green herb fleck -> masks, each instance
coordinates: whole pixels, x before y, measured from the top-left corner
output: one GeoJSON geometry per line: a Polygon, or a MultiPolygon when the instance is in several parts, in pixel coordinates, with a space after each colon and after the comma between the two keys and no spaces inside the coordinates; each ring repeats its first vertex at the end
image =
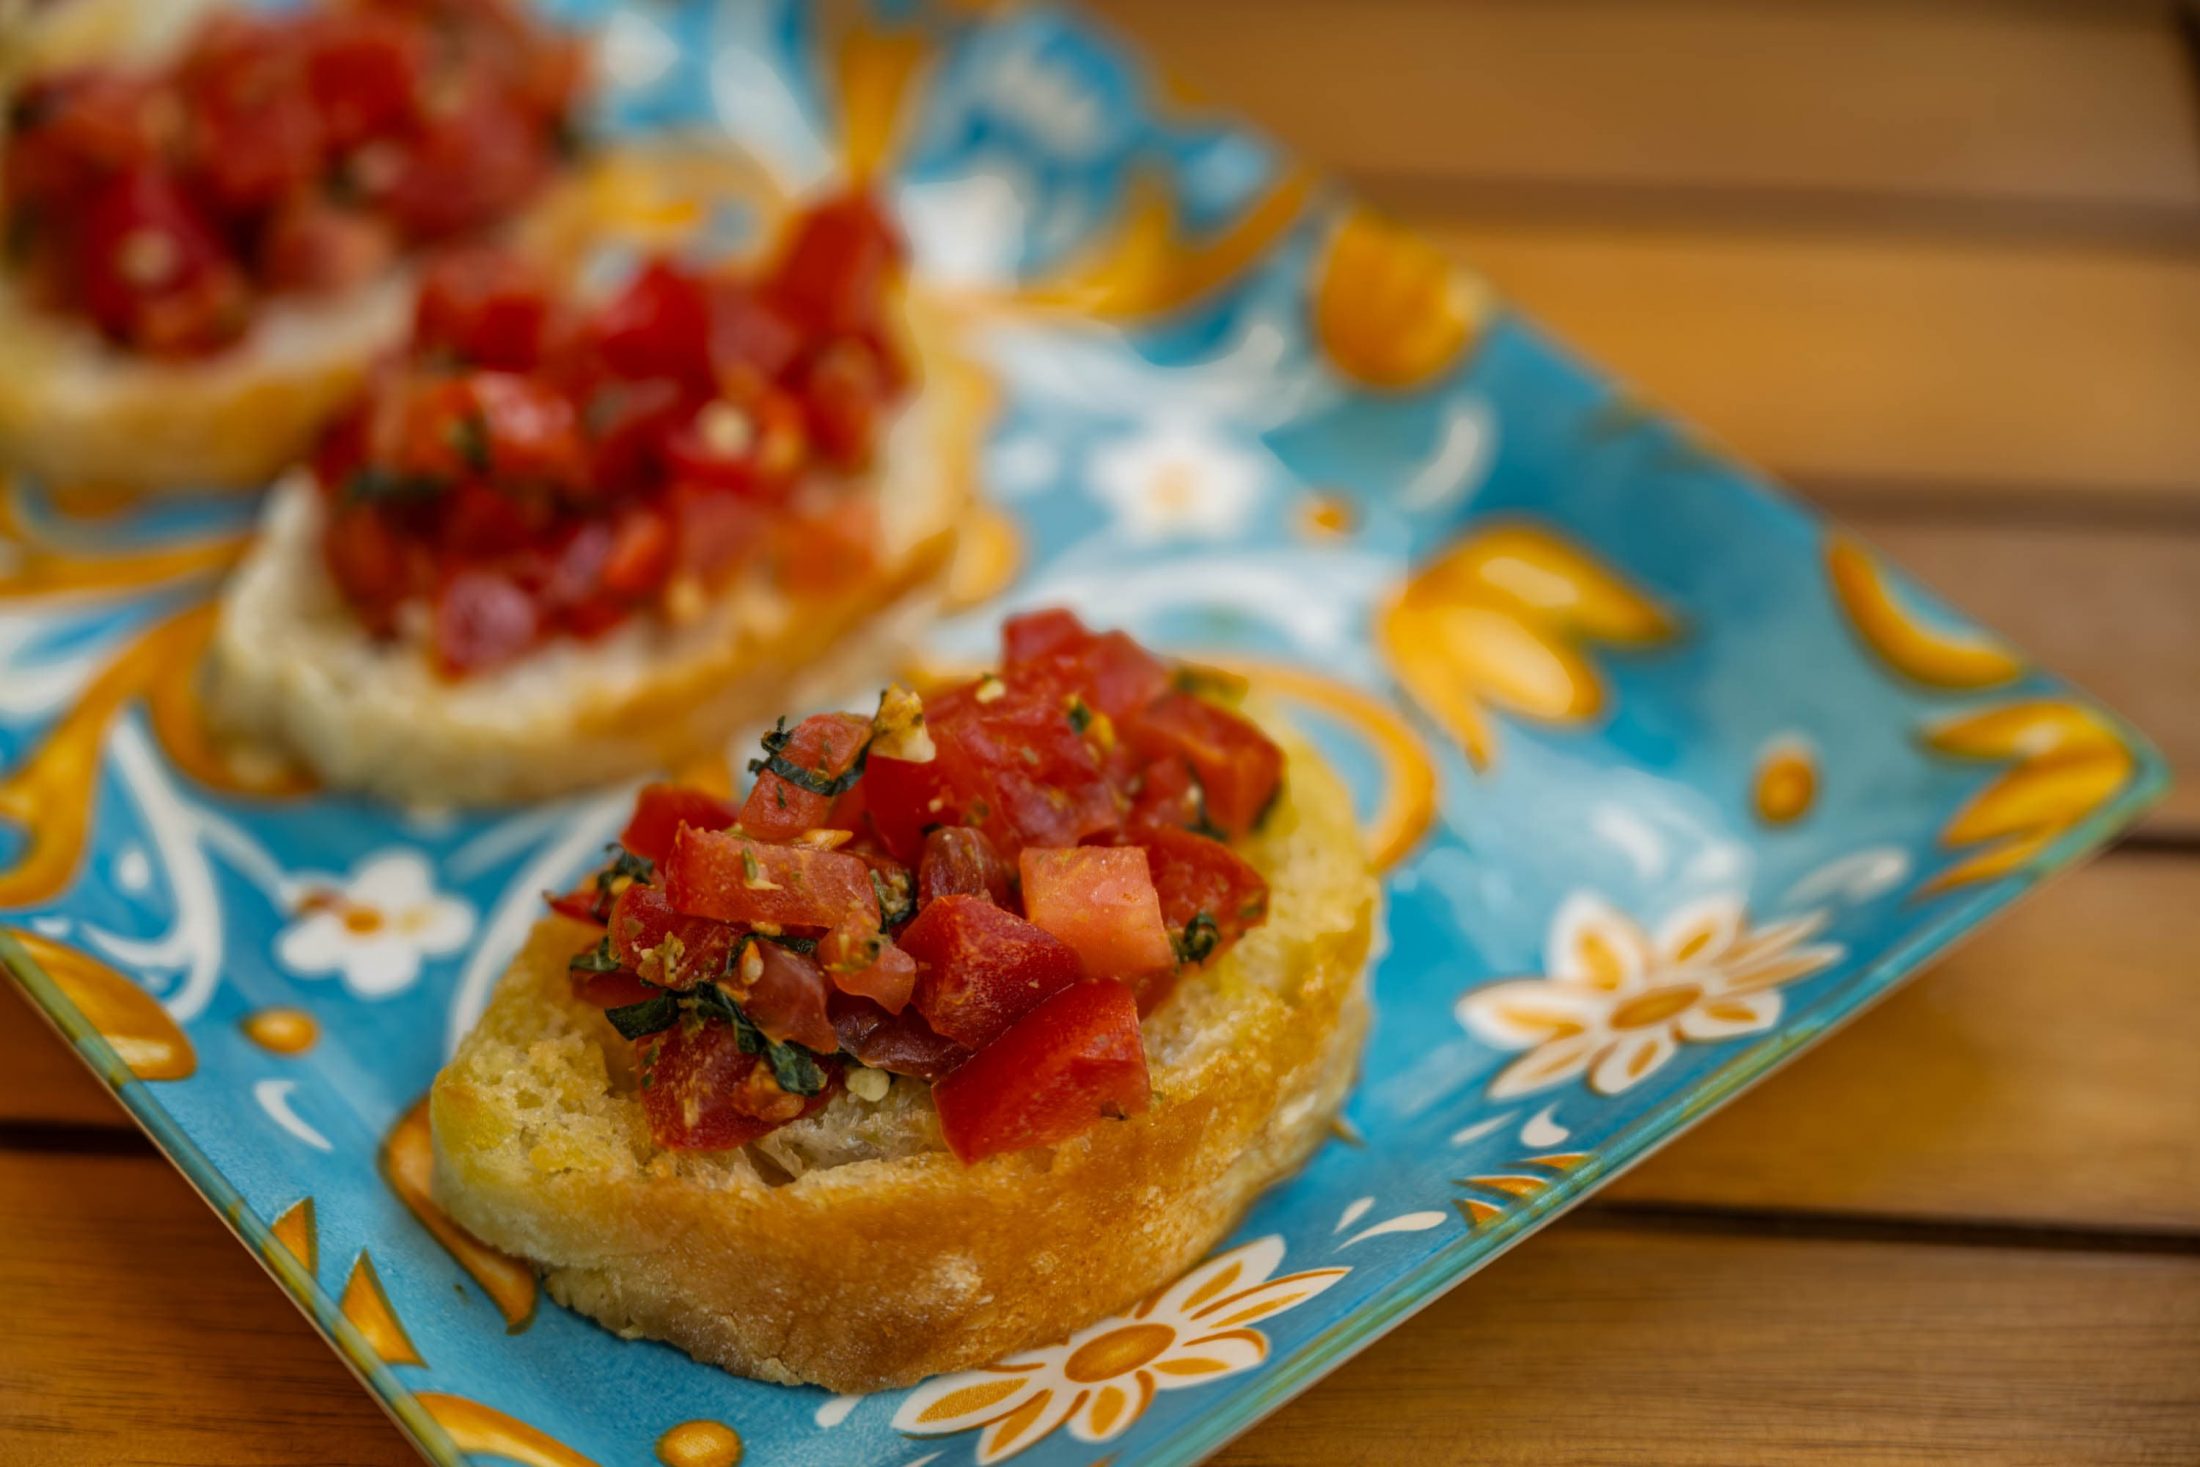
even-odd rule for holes
{"type": "Polygon", "coordinates": [[[1202,910],[1190,920],[1182,931],[1171,938],[1179,964],[1194,965],[1203,962],[1215,952],[1222,940],[1219,926],[1210,914],[1202,910]]]}
{"type": "Polygon", "coordinates": [[[663,1032],[673,1027],[680,1017],[680,1004],[671,992],[659,992],[640,1002],[611,1008],[605,1011],[605,1017],[623,1037],[632,1040],[663,1032]]]}
{"type": "Polygon", "coordinates": [[[609,935],[605,934],[593,950],[575,956],[569,960],[569,971],[598,974],[619,971],[622,965],[613,951],[609,935]]]}
{"type": "Polygon", "coordinates": [[[471,471],[478,474],[487,474],[491,467],[491,450],[487,424],[478,413],[469,413],[451,420],[448,430],[449,444],[471,471]]]}
{"type": "Polygon", "coordinates": [[[768,771],[787,783],[824,798],[835,798],[853,786],[862,775],[869,749],[869,739],[857,752],[849,768],[837,776],[830,776],[820,769],[806,769],[785,756],[784,750],[793,737],[781,717],[774,730],[762,736],[765,758],[748,761],[749,773],[756,774],[768,771]]]}

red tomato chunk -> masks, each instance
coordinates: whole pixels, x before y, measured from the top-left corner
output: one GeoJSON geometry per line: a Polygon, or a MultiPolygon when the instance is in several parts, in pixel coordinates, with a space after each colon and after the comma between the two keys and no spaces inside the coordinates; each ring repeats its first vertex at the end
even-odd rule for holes
{"type": "Polygon", "coordinates": [[[732,1027],[717,1021],[683,1021],[663,1033],[634,1041],[643,1081],[641,1097],[654,1140],[662,1148],[678,1150],[725,1150],[747,1145],[789,1121],[822,1108],[836,1090],[833,1084],[806,1100],[781,1089],[760,1056],[742,1052],[732,1027]]]}
{"type": "Polygon", "coordinates": [[[1057,993],[934,1087],[933,1093],[947,1145],[966,1165],[997,1154],[1069,1141],[1102,1120],[1141,1114],[1150,1104],[1150,1084],[1136,1003],[1128,987],[1109,980],[1084,980],[1057,993]]]}
{"type": "Polygon", "coordinates": [[[1057,849],[1026,848],[1019,857],[1023,898],[1027,918],[1077,951],[1087,976],[1133,980],[1171,970],[1175,959],[1144,850],[1137,846],[1057,849]]]}
{"type": "Polygon", "coordinates": [[[979,896],[948,896],[926,906],[900,937],[900,945],[920,964],[913,1001],[918,1011],[938,1034],[975,1049],[981,1049],[1032,1008],[1083,976],[1078,954],[1054,936],[979,896]]]}
{"type": "Polygon", "coordinates": [[[870,720],[852,715],[834,713],[811,716],[791,730],[771,753],[772,765],[793,771],[798,778],[790,780],[771,767],[761,769],[742,808],[740,822],[745,832],[763,840],[785,840],[825,824],[840,781],[851,772],[870,739],[870,720]]]}
{"type": "Polygon", "coordinates": [[[679,912],[729,922],[778,928],[831,928],[854,912],[877,924],[880,908],[868,865],[856,857],[822,850],[762,843],[736,834],[684,827],[677,836],[663,872],[670,901],[679,912]]]}
{"type": "Polygon", "coordinates": [[[645,786],[637,799],[636,809],[620,835],[620,844],[632,854],[660,863],[671,855],[675,835],[684,824],[703,831],[726,830],[738,821],[733,807],[706,792],[687,787],[660,783],[645,786]]]}

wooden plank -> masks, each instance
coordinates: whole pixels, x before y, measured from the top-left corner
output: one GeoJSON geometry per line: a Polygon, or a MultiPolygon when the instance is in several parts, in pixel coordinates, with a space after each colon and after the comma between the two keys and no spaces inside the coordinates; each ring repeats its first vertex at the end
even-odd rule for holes
{"type": "MultiPolygon", "coordinates": [[[[1965,1455],[1999,1463],[2177,1460],[2200,1440],[2200,1258],[1700,1235],[1563,1223],[1492,1267],[1282,1413],[1221,1460],[1240,1463],[1616,1461],[1929,1461],[1965,1455]]],[[[0,1348],[0,1459],[66,1467],[123,1460],[176,1464],[412,1461],[407,1448],[267,1279],[180,1181],[153,1159],[0,1156],[0,1296],[11,1304],[0,1348]]]]}
{"type": "MultiPolygon", "coordinates": [[[[2200,860],[2136,856],[2111,858],[2053,883],[1941,965],[1614,1185],[1607,1196],[1643,1202],[1989,1219],[2012,1223],[2200,1229],[2200,1153],[2190,1145],[2190,1117],[2200,1116],[2200,1007],[2190,1002],[2191,954],[2200,951],[2200,860]]],[[[29,1119],[120,1125],[125,1119],[103,1092],[53,1062],[69,1059],[42,1027],[0,1018],[0,1123],[29,1119]]]]}
{"type": "Polygon", "coordinates": [[[1288,1467],[1341,1462],[1695,1464],[1762,1462],[2072,1464],[2192,1461],[2200,1450],[2200,1261],[2190,1257],[2112,1256],[1896,1244],[1852,1244],[1581,1229],[1561,1222],[1400,1329],[1218,1458],[1218,1463],[1288,1467]]]}
{"type": "Polygon", "coordinates": [[[2169,761],[2177,781],[2143,828],[2155,835],[2189,837],[2200,833],[2200,679],[2194,629],[2200,629],[2200,525],[2117,528],[2051,523],[1994,523],[1981,517],[1917,518],[1869,499],[1858,512],[1834,511],[1889,557],[2052,671],[2071,679],[2124,715],[2157,744],[2169,761]]]}
{"type": "Polygon", "coordinates": [[[1924,975],[1600,1194],[1621,1200],[1989,1219],[2012,1222],[2200,1230],[2200,1150],[2192,1142],[2200,1111],[2200,1006],[2193,1002],[2194,953],[2200,952],[2200,860],[2133,856],[2105,860],[2057,880],[1924,975]]]}
{"type": "Polygon", "coordinates": [[[1732,4],[1730,0],[1510,0],[1473,4],[1362,0],[1343,11],[1327,0],[1100,0],[1098,8],[1194,83],[1268,127],[1302,154],[1377,184],[1402,178],[1466,183],[1504,195],[1509,185],[1589,184],[1647,191],[1757,190],[1992,203],[2012,201],[2098,210],[2169,210],[2186,219],[2200,202],[2200,132],[2195,132],[2187,70],[2166,5],[1975,3],[1732,4]]]}
{"type": "Polygon", "coordinates": [[[2190,507],[2200,496],[2200,411],[2194,411],[2193,384],[2200,381],[2200,260],[2079,248],[1973,246],[1672,227],[1511,226],[1419,220],[1442,245],[1492,278],[1520,307],[1651,397],[1777,473],[1795,478],[1877,482],[1897,501],[1925,480],[1990,503],[2014,490],[2042,496],[2106,494],[2190,507]]]}
{"type": "Polygon", "coordinates": [[[250,1464],[344,1463],[354,1467],[397,1467],[420,1460],[270,1279],[179,1177],[155,1156],[92,1158],[0,1153],[0,1224],[10,1241],[0,1262],[0,1299],[7,1300],[7,1328],[0,1332],[0,1461],[63,1467],[97,1463],[250,1464]]]}
{"type": "Polygon", "coordinates": [[[0,974],[0,1126],[86,1125],[128,1127],[131,1123],[127,1113],[35,1011],[22,991],[5,976],[0,974]]]}

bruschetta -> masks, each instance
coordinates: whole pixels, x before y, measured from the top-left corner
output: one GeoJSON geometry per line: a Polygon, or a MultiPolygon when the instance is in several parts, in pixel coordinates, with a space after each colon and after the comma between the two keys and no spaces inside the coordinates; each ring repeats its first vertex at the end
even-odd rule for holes
{"type": "Polygon", "coordinates": [[[667,785],[646,789],[610,861],[548,912],[432,1091],[435,1196],[452,1217],[483,1240],[534,1262],[553,1297],[623,1334],[651,1336],[750,1377],[856,1392],[892,1387],[1062,1338],[1179,1274],[1321,1142],[1349,1089],[1368,1017],[1363,979],[1377,895],[1345,792],[1311,749],[1275,722],[1256,722],[1215,677],[1169,666],[1120,634],[1096,636],[1062,611],[1012,620],[999,673],[924,697],[889,689],[874,717],[822,714],[769,735],[742,804],[667,785]]]}
{"type": "Polygon", "coordinates": [[[121,489],[259,487],[295,459],[378,354],[401,341],[410,318],[415,260],[422,249],[497,228],[530,207],[566,170],[584,62],[580,43],[538,21],[515,0],[333,0],[298,10],[249,11],[191,3],[127,6],[75,0],[25,34],[14,66],[42,68],[10,88],[0,176],[0,464],[63,483],[121,489]]]}
{"type": "Polygon", "coordinates": [[[743,258],[700,266],[674,254],[610,261],[584,250],[554,266],[525,251],[454,251],[429,267],[410,344],[328,428],[311,460],[272,496],[260,538],[226,591],[205,675],[208,710],[216,728],[300,760],[326,783],[414,804],[488,804],[553,794],[708,757],[791,702],[819,700],[879,675],[904,653],[945,584],[969,487],[951,438],[963,403],[923,313],[906,299],[896,232],[868,195],[849,191],[788,214],[743,258]]]}

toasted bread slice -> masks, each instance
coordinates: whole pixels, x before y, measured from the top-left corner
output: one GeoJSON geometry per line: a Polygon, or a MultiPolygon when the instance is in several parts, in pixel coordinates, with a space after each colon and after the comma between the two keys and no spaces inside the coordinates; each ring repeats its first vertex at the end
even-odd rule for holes
{"type": "Polygon", "coordinates": [[[330,580],[320,550],[322,504],[312,484],[296,477],[275,494],[254,547],[227,589],[204,674],[209,714],[218,728],[245,741],[277,746],[330,784],[413,804],[478,804],[525,800],[660,770],[722,748],[732,736],[788,707],[811,706],[885,674],[907,655],[942,594],[968,504],[970,431],[982,409],[983,381],[927,344],[937,333],[912,319],[920,387],[883,442],[868,493],[877,499],[881,529],[880,565],[858,585],[791,597],[767,575],[738,575],[688,622],[640,616],[596,642],[555,641],[501,669],[455,681],[439,678],[418,639],[379,642],[365,633],[330,580]]]}
{"type": "Polygon", "coordinates": [[[489,1243],[535,1261],[553,1297],[625,1335],[657,1337],[743,1375],[854,1392],[894,1387],[1059,1339],[1173,1278],[1225,1235],[1260,1191],[1300,1164],[1323,1139],[1353,1079],[1368,1015],[1363,979],[1378,895],[1344,789],[1304,742],[1287,736],[1288,788],[1245,852],[1271,882],[1270,918],[1176,990],[1143,1026],[1154,1094],[1150,1111],[1059,1145],[963,1165],[944,1149],[928,1086],[903,1077],[875,1104],[849,1094],[742,1151],[701,1154],[654,1149],[627,1045],[594,1008],[573,998],[565,968],[592,930],[561,917],[543,921],[432,1091],[436,1198],[458,1222],[489,1243]]]}

